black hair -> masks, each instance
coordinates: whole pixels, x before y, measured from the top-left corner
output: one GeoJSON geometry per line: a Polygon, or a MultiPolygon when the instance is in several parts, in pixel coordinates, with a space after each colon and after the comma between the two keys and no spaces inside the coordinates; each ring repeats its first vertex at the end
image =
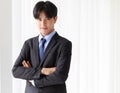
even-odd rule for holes
{"type": "Polygon", "coordinates": [[[33,11],[33,15],[35,19],[39,19],[39,16],[41,12],[44,12],[46,16],[46,17],[50,18],[58,16],[57,15],[57,8],[53,3],[49,1],[44,1],[46,2],[42,1],[40,1],[37,3],[36,4],[34,7],[33,11]]]}

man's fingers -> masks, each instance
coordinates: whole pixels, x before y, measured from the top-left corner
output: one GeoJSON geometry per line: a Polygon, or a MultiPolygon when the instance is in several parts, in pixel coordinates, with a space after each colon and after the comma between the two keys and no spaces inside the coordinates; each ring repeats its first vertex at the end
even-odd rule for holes
{"type": "Polygon", "coordinates": [[[22,62],[23,66],[25,62],[25,61],[24,59],[22,62]]]}
{"type": "Polygon", "coordinates": [[[31,67],[31,63],[30,65],[29,61],[27,61],[27,65],[30,67],[31,67]]]}
{"type": "Polygon", "coordinates": [[[53,67],[49,68],[42,68],[41,73],[45,75],[47,75],[51,74],[56,71],[56,67],[53,67]]]}
{"type": "Polygon", "coordinates": [[[25,61],[24,65],[25,67],[29,67],[27,63],[25,61]]]}
{"type": "Polygon", "coordinates": [[[44,71],[42,67],[41,72],[43,75],[44,73],[44,71]]]}
{"type": "Polygon", "coordinates": [[[54,72],[56,69],[56,67],[52,67],[51,70],[51,72],[54,72]]]}
{"type": "Polygon", "coordinates": [[[30,64],[28,60],[27,63],[24,59],[22,63],[23,67],[27,67],[28,68],[32,66],[30,64]]]}
{"type": "Polygon", "coordinates": [[[26,67],[25,60],[23,60],[22,64],[25,68],[25,65],[26,67]]]}

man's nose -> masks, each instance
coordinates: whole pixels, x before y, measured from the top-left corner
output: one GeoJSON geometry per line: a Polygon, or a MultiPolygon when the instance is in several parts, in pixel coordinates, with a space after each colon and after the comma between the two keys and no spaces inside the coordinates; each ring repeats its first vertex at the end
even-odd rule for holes
{"type": "Polygon", "coordinates": [[[46,25],[46,20],[42,20],[42,25],[46,25]]]}

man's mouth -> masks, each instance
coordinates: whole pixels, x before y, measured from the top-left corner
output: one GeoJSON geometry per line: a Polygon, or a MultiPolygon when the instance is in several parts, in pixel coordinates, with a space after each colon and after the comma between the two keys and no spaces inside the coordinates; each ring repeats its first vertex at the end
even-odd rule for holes
{"type": "Polygon", "coordinates": [[[48,27],[43,27],[40,29],[42,29],[46,30],[47,28],[48,27]]]}

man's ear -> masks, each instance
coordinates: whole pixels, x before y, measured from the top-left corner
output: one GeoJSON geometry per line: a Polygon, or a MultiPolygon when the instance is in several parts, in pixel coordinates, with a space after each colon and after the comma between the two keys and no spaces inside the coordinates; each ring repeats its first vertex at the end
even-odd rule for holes
{"type": "Polygon", "coordinates": [[[54,18],[56,24],[56,22],[58,17],[56,16],[54,18]]]}

